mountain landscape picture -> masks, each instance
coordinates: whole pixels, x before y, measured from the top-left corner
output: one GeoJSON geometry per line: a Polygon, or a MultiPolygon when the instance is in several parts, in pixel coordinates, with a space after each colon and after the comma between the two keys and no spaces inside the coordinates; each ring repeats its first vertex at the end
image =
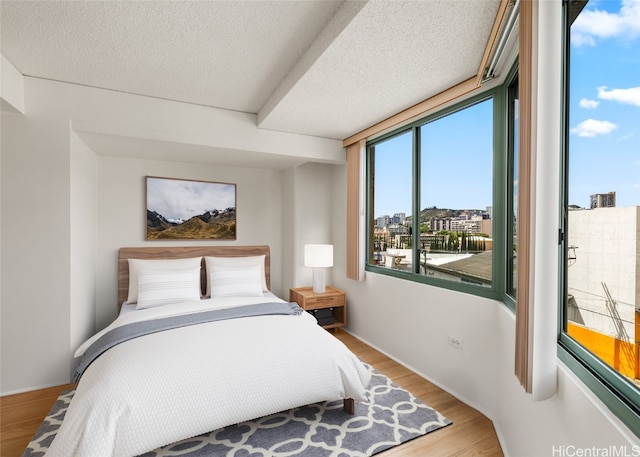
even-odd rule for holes
{"type": "Polygon", "coordinates": [[[166,178],[146,177],[147,216],[146,235],[146,240],[178,239],[236,240],[236,184],[166,178]]]}

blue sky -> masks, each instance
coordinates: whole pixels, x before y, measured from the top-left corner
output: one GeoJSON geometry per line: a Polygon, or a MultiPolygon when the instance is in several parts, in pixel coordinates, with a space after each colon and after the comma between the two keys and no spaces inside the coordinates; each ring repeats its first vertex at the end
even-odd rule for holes
{"type": "MultiPolygon", "coordinates": [[[[421,208],[431,207],[461,209],[484,209],[491,205],[492,185],[492,101],[488,100],[425,125],[421,129],[421,208]]],[[[375,216],[390,215],[401,212],[411,215],[411,189],[412,185],[411,142],[412,138],[409,133],[391,139],[376,146],[375,207],[375,216]]]]}
{"type": "Polygon", "coordinates": [[[569,203],[589,207],[589,195],[616,191],[617,206],[640,206],[640,0],[591,0],[572,26],[571,51],[571,65],[569,203]]]}
{"type": "MultiPolygon", "coordinates": [[[[572,27],[571,66],[572,88],[570,104],[570,186],[569,203],[588,207],[590,194],[616,191],[617,206],[640,206],[640,0],[591,0],[572,27]]],[[[424,151],[428,150],[422,171],[421,208],[430,207],[465,209],[484,209],[491,204],[491,147],[490,127],[491,123],[491,103],[483,103],[425,126],[422,141],[424,151]]],[[[377,146],[375,183],[376,189],[374,213],[376,217],[399,212],[411,213],[411,136],[404,135],[389,140],[377,146]]]]}

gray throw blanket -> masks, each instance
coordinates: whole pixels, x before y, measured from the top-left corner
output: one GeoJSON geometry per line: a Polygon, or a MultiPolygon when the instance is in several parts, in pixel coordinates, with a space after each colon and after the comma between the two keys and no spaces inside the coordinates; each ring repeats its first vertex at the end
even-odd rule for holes
{"type": "Polygon", "coordinates": [[[92,344],[86,351],[72,377],[72,383],[77,383],[84,372],[95,359],[110,348],[128,340],[142,336],[166,330],[209,322],[247,317],[266,315],[300,315],[303,310],[296,303],[272,302],[247,305],[229,308],[218,309],[188,314],[173,316],[128,324],[116,328],[106,333],[92,344]]]}

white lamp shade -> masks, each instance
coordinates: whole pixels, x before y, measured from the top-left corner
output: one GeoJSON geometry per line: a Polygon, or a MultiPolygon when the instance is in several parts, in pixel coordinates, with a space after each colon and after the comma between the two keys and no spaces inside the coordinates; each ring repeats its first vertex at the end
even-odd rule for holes
{"type": "Polygon", "coordinates": [[[307,267],[312,267],[316,268],[329,267],[333,267],[333,245],[321,244],[309,244],[304,246],[304,265],[307,267]]]}

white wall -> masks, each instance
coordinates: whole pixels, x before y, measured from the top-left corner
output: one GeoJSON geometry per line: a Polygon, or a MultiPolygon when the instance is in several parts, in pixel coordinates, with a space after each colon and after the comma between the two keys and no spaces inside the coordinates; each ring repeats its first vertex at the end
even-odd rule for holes
{"type": "Polygon", "coordinates": [[[337,286],[347,291],[348,311],[348,330],[366,342],[380,350],[427,379],[453,393],[462,400],[490,416],[497,399],[495,390],[496,372],[497,331],[495,331],[496,305],[494,301],[383,275],[367,272],[365,281],[359,283],[347,280],[336,281],[337,286]],[[463,349],[459,350],[447,344],[449,335],[463,340],[463,349]]]}
{"type": "MultiPolygon", "coordinates": [[[[291,168],[282,172],[283,198],[282,231],[282,245],[287,247],[282,251],[282,286],[284,291],[288,291],[289,288],[295,287],[293,279],[295,275],[295,260],[296,255],[295,251],[296,241],[295,204],[295,184],[296,168],[291,168]]],[[[281,298],[288,300],[290,296],[286,293],[281,298]]]]}
{"type": "MultiPolygon", "coordinates": [[[[292,287],[302,287],[312,285],[313,273],[312,268],[304,267],[304,244],[332,244],[331,224],[333,199],[332,184],[332,174],[335,166],[315,163],[307,163],[295,169],[295,176],[293,192],[293,200],[294,210],[293,269],[292,287]]],[[[333,269],[329,268],[326,272],[326,284],[331,285],[333,281],[333,269]]]]}
{"type": "MultiPolygon", "coordinates": [[[[238,211],[237,241],[225,244],[269,244],[272,252],[272,291],[286,299],[292,275],[283,279],[284,259],[292,259],[297,230],[305,231],[316,218],[298,218],[300,225],[290,223],[311,196],[325,214],[331,197],[321,176],[330,176],[330,164],[308,169],[251,168],[251,161],[223,167],[206,158],[207,148],[221,154],[255,158],[257,153],[282,164],[284,158],[293,158],[297,165],[309,160],[333,163],[345,160],[340,141],[257,129],[257,116],[25,77],[25,115],[2,111],[1,227],[1,340],[0,391],[5,394],[67,383],[73,363],[69,354],[85,336],[108,324],[117,311],[117,251],[119,247],[150,245],[144,240],[145,212],[145,175],[237,183],[238,211]],[[153,148],[132,152],[140,157],[127,159],[122,149],[108,150],[108,144],[144,146],[143,140],[162,149],[163,159],[173,155],[174,161],[154,159],[153,148]],[[194,154],[185,154],[185,161],[176,161],[172,149],[191,145],[205,162],[194,162],[194,154]],[[104,140],[115,136],[123,141],[105,144],[104,140]],[[298,187],[303,198],[295,197],[298,187]],[[94,144],[101,146],[97,155],[94,144]]],[[[177,243],[157,241],[153,245],[177,243]]],[[[181,241],[179,245],[202,243],[181,241]]]]}
{"type": "MultiPolygon", "coordinates": [[[[551,399],[544,401],[534,401],[530,395],[525,394],[514,374],[515,340],[515,320],[513,314],[501,304],[497,304],[498,308],[497,319],[494,325],[494,331],[499,335],[499,341],[497,367],[495,375],[498,400],[491,414],[500,437],[505,455],[510,456],[535,457],[543,455],[554,455],[553,449],[562,446],[574,446],[585,449],[604,449],[610,446],[626,447],[628,455],[632,455],[633,446],[640,446],[640,441],[623,425],[607,409],[584,385],[571,371],[558,361],[557,392],[551,399]]],[[[563,455],[556,451],[555,455],[563,455]]]]}
{"type": "Polygon", "coordinates": [[[41,107],[38,93],[25,90],[25,103],[28,116],[2,113],[2,187],[0,192],[2,216],[2,286],[1,295],[2,321],[1,387],[3,393],[46,386],[68,382],[70,369],[69,348],[70,344],[70,151],[68,119],[48,116],[41,107]]]}
{"type": "Polygon", "coordinates": [[[4,56],[0,54],[0,103],[3,111],[18,113],[24,113],[24,79],[22,75],[4,56]]]}
{"type": "Polygon", "coordinates": [[[98,181],[98,238],[100,246],[97,262],[98,291],[97,300],[97,327],[101,328],[114,319],[117,311],[117,257],[119,248],[132,246],[193,245],[246,245],[265,244],[271,247],[271,289],[277,295],[288,299],[288,290],[283,290],[282,279],[282,252],[290,248],[284,246],[281,234],[286,221],[283,217],[283,183],[281,171],[162,161],[100,157],[98,181]],[[237,240],[224,242],[208,241],[145,241],[146,213],[145,190],[145,176],[155,176],[235,183],[237,187],[237,240]]]}
{"type": "Polygon", "coordinates": [[[73,354],[79,345],[95,332],[96,314],[96,252],[98,244],[97,231],[97,157],[79,138],[74,132],[70,132],[70,285],[70,334],[69,353],[73,354]]]}

